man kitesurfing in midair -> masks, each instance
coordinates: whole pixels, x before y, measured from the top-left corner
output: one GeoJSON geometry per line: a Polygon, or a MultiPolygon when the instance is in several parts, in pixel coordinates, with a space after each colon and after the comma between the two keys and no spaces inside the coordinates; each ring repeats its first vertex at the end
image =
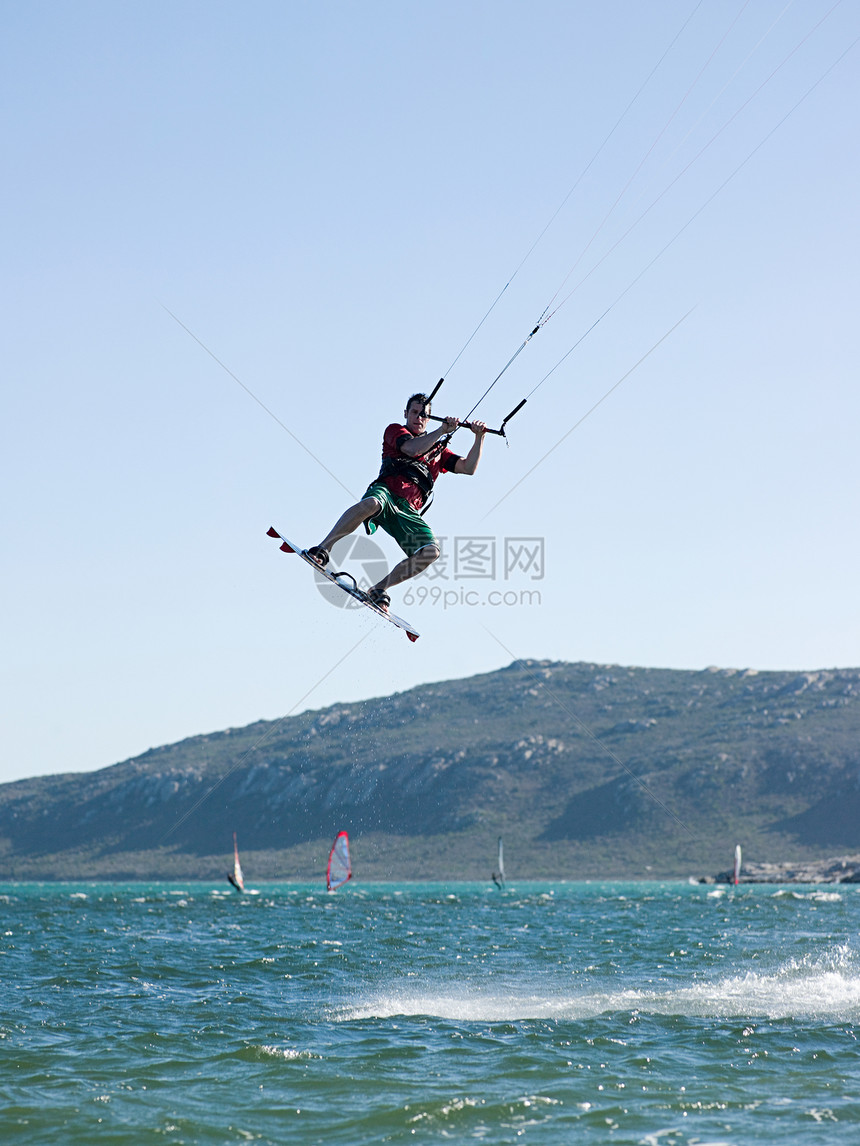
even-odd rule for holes
{"type": "Polygon", "coordinates": [[[363,524],[371,535],[379,527],[392,536],[407,556],[366,593],[369,602],[386,612],[391,601],[388,589],[424,571],[441,555],[439,543],[421,514],[429,507],[435,481],[441,472],[474,475],[481,456],[486,425],[479,421],[467,423],[474,435],[474,441],[465,457],[457,455],[447,447],[447,439],[461,424],[458,418],[446,417],[436,429],[427,431],[431,400],[424,393],[415,393],[408,399],[403,421],[390,424],[383,434],[381,471],[367,489],[361,501],[346,510],[322,541],[306,551],[306,556],[321,568],[327,566],[332,546],[363,524]]]}

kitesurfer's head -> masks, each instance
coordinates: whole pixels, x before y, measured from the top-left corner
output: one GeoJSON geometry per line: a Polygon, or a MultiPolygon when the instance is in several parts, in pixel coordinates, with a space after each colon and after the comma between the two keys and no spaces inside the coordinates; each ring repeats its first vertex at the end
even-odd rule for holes
{"type": "Polygon", "coordinates": [[[427,417],[430,412],[430,403],[426,394],[418,392],[409,398],[404,412],[407,428],[416,433],[422,433],[426,427],[427,417]]]}
{"type": "Polygon", "coordinates": [[[414,394],[408,399],[404,413],[408,417],[410,407],[414,404],[418,404],[424,413],[429,414],[431,409],[431,404],[427,395],[423,392],[419,392],[414,394]]]}

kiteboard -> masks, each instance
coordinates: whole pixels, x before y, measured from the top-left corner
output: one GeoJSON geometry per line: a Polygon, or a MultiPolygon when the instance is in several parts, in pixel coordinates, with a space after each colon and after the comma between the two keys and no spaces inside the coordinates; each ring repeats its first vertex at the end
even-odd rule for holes
{"type": "Polygon", "coordinates": [[[294,554],[313,567],[318,574],[325,578],[359,603],[406,633],[407,637],[413,642],[417,640],[420,634],[405,620],[379,607],[372,602],[364,591],[360,589],[351,574],[343,572],[333,573],[321,567],[301,548],[270,527],[267,531],[267,535],[281,541],[280,551],[294,554]]]}

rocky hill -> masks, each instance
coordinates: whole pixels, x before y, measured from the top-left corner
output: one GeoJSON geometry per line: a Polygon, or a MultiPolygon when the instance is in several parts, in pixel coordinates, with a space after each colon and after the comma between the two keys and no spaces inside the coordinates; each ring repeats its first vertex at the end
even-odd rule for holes
{"type": "MultiPolygon", "coordinates": [[[[737,884],[756,883],[781,884],[792,883],[818,884],[823,883],[860,883],[860,854],[825,860],[805,860],[779,863],[755,862],[743,865],[737,884]]],[[[734,883],[734,871],[727,870],[714,877],[702,877],[699,882],[708,884],[721,883],[734,883]]]]}
{"type": "Polygon", "coordinates": [[[805,862],[860,848],[860,669],[795,673],[724,669],[688,671],[533,661],[463,680],[430,684],[407,692],[188,739],[96,772],[42,777],[0,786],[0,854],[6,878],[221,878],[231,858],[232,832],[237,830],[247,879],[319,877],[335,831],[349,830],[356,874],[364,879],[489,878],[498,834],[503,836],[509,878],[550,878],[700,876],[725,869],[739,841],[749,863],[805,862]]]}

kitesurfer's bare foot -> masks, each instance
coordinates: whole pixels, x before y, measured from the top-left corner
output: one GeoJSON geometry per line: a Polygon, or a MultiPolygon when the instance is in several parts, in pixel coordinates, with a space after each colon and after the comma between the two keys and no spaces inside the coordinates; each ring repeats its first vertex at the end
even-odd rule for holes
{"type": "Polygon", "coordinates": [[[388,612],[390,604],[390,597],[385,590],[381,590],[374,586],[367,591],[367,595],[369,602],[379,609],[384,612],[388,612]]]}
{"type": "Polygon", "coordinates": [[[306,555],[316,564],[322,569],[329,563],[329,553],[324,549],[318,546],[314,546],[305,551],[306,555]]]}

